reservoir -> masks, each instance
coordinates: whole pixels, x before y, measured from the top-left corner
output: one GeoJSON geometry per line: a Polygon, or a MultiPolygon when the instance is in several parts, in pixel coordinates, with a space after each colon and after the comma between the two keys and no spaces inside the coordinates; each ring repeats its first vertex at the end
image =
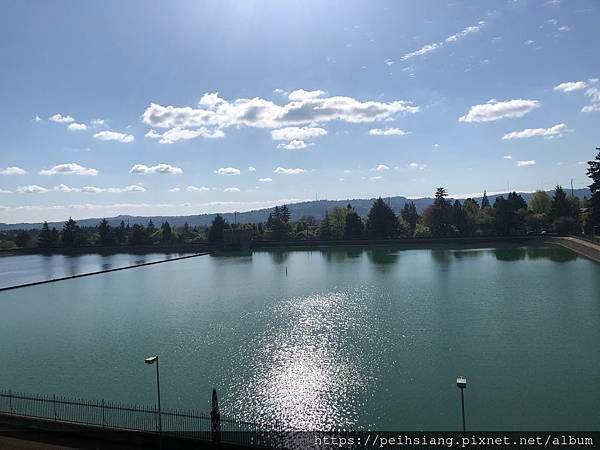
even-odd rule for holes
{"type": "MultiPolygon", "coordinates": [[[[443,245],[409,249],[396,246],[323,248],[316,250],[270,250],[212,255],[8,291],[0,293],[0,389],[140,404],[155,404],[155,369],[144,364],[145,356],[159,354],[163,406],[209,411],[212,386],[218,389],[222,414],[249,420],[282,422],[285,426],[304,429],[367,428],[377,430],[460,430],[460,394],[454,382],[459,374],[468,377],[465,399],[467,430],[596,430],[600,421],[600,265],[561,248],[545,245],[522,246],[504,243],[494,247],[443,245]]],[[[2,286],[72,274],[69,257],[32,256],[0,258],[2,286]]],[[[77,263],[77,272],[103,264],[100,255],[77,263]]],[[[141,255],[119,255],[111,264],[128,265],[141,255]]]]}

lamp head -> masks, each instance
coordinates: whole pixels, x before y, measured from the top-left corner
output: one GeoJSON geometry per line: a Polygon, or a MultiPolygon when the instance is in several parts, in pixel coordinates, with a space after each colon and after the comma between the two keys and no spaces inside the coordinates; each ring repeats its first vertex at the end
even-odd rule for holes
{"type": "Polygon", "coordinates": [[[465,376],[459,376],[456,381],[457,387],[462,389],[466,388],[467,381],[465,376]]]}
{"type": "Polygon", "coordinates": [[[156,355],[154,356],[152,356],[145,358],[145,363],[148,364],[152,364],[158,361],[158,356],[156,355]]]}

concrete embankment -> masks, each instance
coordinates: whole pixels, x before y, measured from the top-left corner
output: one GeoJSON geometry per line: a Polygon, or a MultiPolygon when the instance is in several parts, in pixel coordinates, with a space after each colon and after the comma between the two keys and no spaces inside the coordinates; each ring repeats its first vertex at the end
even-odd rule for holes
{"type": "Polygon", "coordinates": [[[182,450],[203,448],[214,449],[232,449],[245,447],[221,442],[217,444],[207,440],[190,437],[180,437],[167,434],[163,434],[162,445],[158,433],[141,432],[115,428],[106,428],[99,426],[87,425],[7,414],[0,414],[0,448],[29,449],[104,449],[108,450],[145,449],[182,450]]]}
{"type": "Polygon", "coordinates": [[[156,261],[134,265],[127,266],[86,273],[40,281],[5,287],[0,288],[0,292],[4,291],[50,283],[95,275],[108,273],[137,268],[186,259],[207,255],[210,252],[205,252],[196,254],[178,257],[156,261]]]}
{"type": "Polygon", "coordinates": [[[600,244],[575,237],[567,236],[558,236],[554,237],[549,237],[545,239],[547,242],[564,247],[580,255],[600,263],[600,244]]]}

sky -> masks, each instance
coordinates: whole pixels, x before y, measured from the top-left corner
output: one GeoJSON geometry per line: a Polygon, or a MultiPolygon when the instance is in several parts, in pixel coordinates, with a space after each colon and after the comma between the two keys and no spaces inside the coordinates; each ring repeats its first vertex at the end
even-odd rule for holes
{"type": "Polygon", "coordinates": [[[455,197],[510,190],[550,189],[557,184],[579,188],[589,185],[586,162],[595,156],[600,122],[600,32],[600,2],[596,0],[514,0],[480,1],[397,0],[365,1],[331,0],[157,1],[103,2],[3,0],[0,21],[0,222],[33,222],[119,215],[176,215],[248,210],[305,200],[363,198],[400,195],[411,197],[431,196],[439,185],[455,197]]]}

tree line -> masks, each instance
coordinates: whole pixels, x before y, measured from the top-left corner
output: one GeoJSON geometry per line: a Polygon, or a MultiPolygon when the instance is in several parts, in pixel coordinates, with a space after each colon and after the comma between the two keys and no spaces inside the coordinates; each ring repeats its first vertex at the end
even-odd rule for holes
{"type": "Polygon", "coordinates": [[[149,245],[160,243],[208,242],[219,243],[224,242],[226,230],[250,230],[253,238],[279,241],[303,239],[383,239],[401,237],[441,237],[491,235],[505,236],[530,234],[546,232],[600,234],[600,148],[595,160],[589,162],[588,175],[592,181],[590,198],[581,200],[567,195],[562,186],[557,185],[552,196],[543,191],[535,191],[528,204],[517,192],[508,193],[507,198],[500,196],[491,204],[485,191],[480,203],[473,199],[449,201],[446,189],[442,186],[435,191],[433,203],[419,213],[413,202],[407,202],[397,215],[381,197],[374,201],[366,217],[361,217],[350,204],[326,211],[324,218],[319,221],[312,216],[304,216],[295,221],[291,221],[291,214],[288,205],[276,206],[263,223],[230,224],[218,213],[209,227],[190,227],[186,222],[183,226],[172,228],[167,220],[157,228],[151,220],[146,225],[138,224],[129,225],[122,221],[118,227],[111,227],[105,218],[95,227],[79,227],[76,221],[71,218],[58,230],[44,222],[41,230],[17,230],[10,236],[0,236],[0,242],[10,242],[19,247],[59,248],[80,247],[94,245],[100,246],[149,245]]]}

